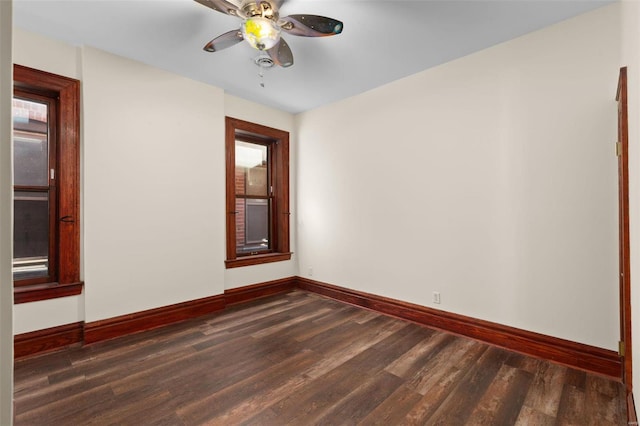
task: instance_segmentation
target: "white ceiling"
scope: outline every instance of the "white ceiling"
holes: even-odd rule
[[[281,16],[292,14],[314,14],[332,17],[344,22],[344,33],[333,37],[311,38],[284,35],[293,52],[295,63],[291,68],[273,68],[265,72],[264,88],[260,86],[259,70],[252,60],[258,53],[245,43],[214,53],[204,52],[202,47],[217,35],[239,27],[241,20],[215,11],[189,0],[14,0],[14,26],[75,45],[88,45],[223,88],[227,93],[293,113],[297,113],[345,98],[599,7],[613,1],[579,0],[451,0],[447,1],[305,0],[286,0],[280,11]]]

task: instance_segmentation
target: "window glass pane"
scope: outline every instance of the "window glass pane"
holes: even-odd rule
[[[264,251],[270,249],[269,234],[269,199],[236,199],[237,212],[236,217],[236,230],[237,254],[246,254],[258,251]]]
[[[14,152],[14,184],[26,186],[48,186],[49,157],[48,130],[48,108],[46,104],[18,99],[13,99]]]
[[[235,183],[236,189],[236,194],[240,195],[263,196],[268,196],[267,155],[267,146],[240,141],[236,141],[235,152],[236,171],[235,174],[236,179]]]
[[[19,279],[48,276],[49,228],[49,197],[47,192],[38,192],[16,191],[14,195],[14,256],[13,265],[14,279]]]
[[[257,244],[261,247],[266,248],[268,247],[269,230],[269,217],[268,200],[264,199],[248,199],[246,202],[246,240],[247,244]]]

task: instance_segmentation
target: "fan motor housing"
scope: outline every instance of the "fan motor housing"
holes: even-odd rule
[[[265,1],[255,2],[251,1],[243,5],[242,9],[246,17],[250,17],[261,16],[261,17],[276,21],[278,18],[278,13],[274,9],[269,2]]]
[[[272,68],[275,64],[274,60],[267,56],[259,56],[254,59],[254,63],[261,68]]]

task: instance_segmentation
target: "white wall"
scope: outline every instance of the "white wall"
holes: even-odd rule
[[[224,134],[224,100],[222,90],[91,48],[83,48],[82,66],[84,137],[84,264],[86,321],[93,321],[223,293],[224,205],[224,145],[216,136]]]
[[[313,268],[315,279],[611,349],[617,342],[617,256],[615,166],[611,143],[615,138],[615,88],[619,63],[619,5],[613,5],[298,117],[223,94],[221,90],[90,48],[76,48],[16,30],[15,62],[81,79],[83,95],[83,256],[85,295],[69,300],[16,305],[15,331],[24,332],[81,320],[91,321],[221,293],[226,289],[289,276]],[[292,246],[296,254],[290,262],[224,270],[224,114],[292,131]],[[442,292],[442,305],[431,305],[431,292]],[[56,60],[55,50],[66,60]]]
[[[84,295],[16,305],[14,330],[16,334],[79,321],[89,322],[223,293],[225,289],[294,275],[298,272],[295,258],[290,261],[226,271],[224,267],[225,230],[224,199],[224,114],[289,131],[293,130],[293,116],[224,94],[222,90],[88,47],[75,47],[16,29],[14,62],[81,80],[82,100],[81,198],[82,202],[82,274],[85,284]]]
[[[298,225],[301,274],[326,282],[601,347],[616,349],[618,330],[616,159],[612,152],[616,134],[616,104],[614,100],[619,63],[619,5],[613,5],[409,77],[352,98],[298,116],[298,150]],[[441,305],[431,303],[433,291],[441,292]]]
[[[57,74],[71,78],[80,79],[79,60],[80,50],[76,47],[29,32],[14,28],[14,46],[13,59],[14,63],[49,72]]]
[[[640,321],[638,323],[640,302],[640,224],[638,220],[640,213],[640,107],[640,3],[633,1],[623,1],[620,9],[621,17],[623,65],[627,65],[628,91],[629,152],[629,187],[630,221],[631,298],[632,310],[632,342],[633,384],[635,389],[636,401],[640,401],[638,397],[640,384]]]
[[[11,101],[13,94],[12,59],[12,1],[0,1],[0,8],[0,425],[11,425],[13,417],[12,411],[13,405],[13,336],[12,332],[13,312],[13,284],[11,268],[12,260],[13,233],[12,218],[13,211],[12,192],[12,122]]]

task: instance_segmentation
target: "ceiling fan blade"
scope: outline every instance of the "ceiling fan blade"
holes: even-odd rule
[[[343,29],[343,23],[340,21],[326,17],[314,15],[289,15],[279,20],[279,24],[282,30],[290,34],[298,36],[315,37],[330,36],[340,34]]]
[[[277,11],[279,10],[282,5],[285,1],[286,0],[271,0],[271,6]]]
[[[201,4],[212,9],[225,14],[233,16],[244,17],[244,14],[240,8],[234,4],[225,0],[195,0],[196,2]]]
[[[276,64],[282,67],[289,67],[293,65],[293,55],[291,50],[289,46],[283,38],[281,38],[276,45],[267,51],[268,54],[274,62]]]
[[[210,52],[215,52],[232,46],[244,40],[243,39],[242,32],[239,30],[233,30],[219,36],[215,38],[205,45],[204,50]]]

